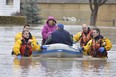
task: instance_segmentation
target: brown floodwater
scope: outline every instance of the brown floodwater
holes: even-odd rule
[[[15,26],[7,26],[1,25],[0,28],[0,44],[1,42],[0,49],[0,77],[94,77],[115,77],[116,75],[116,69],[115,71],[116,65],[116,44],[116,27],[99,27],[101,31],[101,34],[110,39],[113,45],[112,49],[109,51],[108,52],[108,59],[106,60],[100,59],[102,60],[96,59],[98,60],[94,59],[73,59],[74,58],[68,59],[41,59],[37,57],[21,58],[23,59],[19,60],[13,56],[11,55],[12,47],[14,43],[14,39],[15,35],[17,32],[21,32],[23,27],[21,26],[13,25]],[[40,25],[32,27],[31,28],[30,32],[35,36],[40,44],[41,44],[41,30],[42,26],[38,26]],[[81,26],[73,25],[67,25],[69,26],[65,26],[65,29],[69,31],[70,33],[75,34],[80,31],[81,31]]]

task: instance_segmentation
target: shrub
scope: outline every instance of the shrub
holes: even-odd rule
[[[26,17],[24,16],[0,16],[0,24],[11,24],[22,25],[26,23]]]
[[[43,17],[39,16],[39,14],[40,10],[37,5],[37,0],[25,0],[25,1],[21,3],[21,14],[25,16],[26,16],[27,22],[31,24],[42,24],[42,20],[41,22],[42,18]]]

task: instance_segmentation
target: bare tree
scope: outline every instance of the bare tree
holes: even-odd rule
[[[97,18],[98,10],[101,5],[106,4],[104,3],[108,0],[89,0],[89,1],[91,12],[90,25],[95,26],[96,26],[96,22]]]

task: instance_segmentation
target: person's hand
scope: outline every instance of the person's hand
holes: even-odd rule
[[[41,48],[42,50],[46,50],[47,48],[47,46],[46,45],[42,45]]]
[[[52,32],[49,32],[46,34],[51,35]]]
[[[99,50],[100,52],[104,52],[105,50],[105,48],[104,47],[100,47]]]
[[[28,43],[32,43],[33,41],[34,40],[30,39],[29,38]]]
[[[20,55],[18,55],[17,58],[20,59],[23,57]]]

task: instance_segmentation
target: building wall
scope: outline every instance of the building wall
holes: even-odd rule
[[[6,5],[6,0],[0,0],[0,16],[11,16],[12,13],[19,12],[20,10],[20,0],[13,0],[13,4],[9,5]]]
[[[67,20],[67,22],[73,22],[73,24],[80,24],[85,23],[89,24],[90,20],[91,11],[89,5],[90,4],[61,4],[55,3],[57,4],[48,3],[50,4],[44,3],[40,3],[39,5],[38,3],[38,7],[41,9],[40,16],[41,16],[45,19],[49,16],[53,16],[58,20],[65,20],[63,21]],[[112,26],[112,20],[115,19],[116,21],[116,11],[115,7],[116,9],[116,4],[104,4],[106,5],[102,5],[99,9],[97,23],[97,25]]]
[[[110,26],[108,25],[113,26],[113,20],[115,20],[115,27],[116,25],[116,4],[107,4],[105,5],[104,5],[99,8],[98,17],[97,25],[103,25]]]

